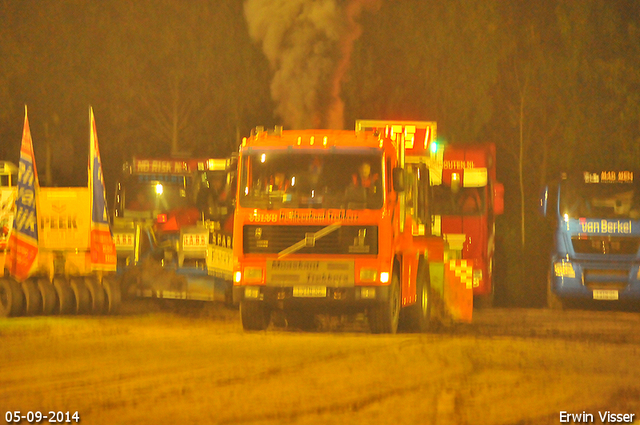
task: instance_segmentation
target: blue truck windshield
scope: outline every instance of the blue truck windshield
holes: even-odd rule
[[[637,183],[586,183],[580,180],[566,180],[561,183],[560,190],[560,215],[568,214],[570,218],[617,218],[640,219],[640,188]]]
[[[321,208],[380,209],[383,204],[382,159],[381,152],[360,152],[274,151],[254,151],[243,157],[240,196],[240,205],[247,208]]]

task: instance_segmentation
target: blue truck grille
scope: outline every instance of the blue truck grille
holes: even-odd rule
[[[304,246],[294,252],[300,254],[333,254],[374,255],[378,254],[378,226],[342,226],[331,232],[319,238],[314,238],[313,235],[327,226],[291,226],[269,225],[246,225],[243,229],[243,253],[276,254],[298,243]]]
[[[640,246],[640,238],[622,237],[591,237],[584,239],[576,237],[572,237],[572,243],[574,251],[578,254],[602,254],[625,255],[636,255]]]

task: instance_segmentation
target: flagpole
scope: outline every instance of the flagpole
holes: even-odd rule
[[[90,224],[93,216],[93,192],[92,177],[93,169],[92,165],[93,151],[93,135],[92,137],[93,129],[93,113],[91,105],[89,105],[89,141],[88,166],[88,186],[90,197]]]

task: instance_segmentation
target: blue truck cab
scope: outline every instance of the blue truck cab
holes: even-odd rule
[[[543,192],[540,201],[541,213],[554,223],[554,245],[551,254],[547,291],[547,301],[550,308],[559,308],[572,302],[583,302],[587,300],[640,301],[640,183],[636,180],[640,175],[631,171],[608,171],[584,171],[572,174],[564,173],[556,184],[547,186]]]

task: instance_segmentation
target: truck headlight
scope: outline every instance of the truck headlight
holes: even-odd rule
[[[249,298],[258,299],[260,296],[260,288],[258,287],[245,287],[245,298]]]
[[[380,281],[381,283],[385,283],[389,282],[389,272],[383,272],[381,273],[380,274]]]
[[[377,271],[376,269],[366,268],[361,268],[360,271],[360,281],[365,281],[372,282],[376,280],[377,278]]]
[[[483,271],[480,269],[474,269],[472,275],[472,283],[473,287],[479,287],[483,277]]]
[[[554,263],[554,271],[556,276],[561,277],[566,277],[575,278],[575,272],[571,262],[566,260],[562,260]]]

